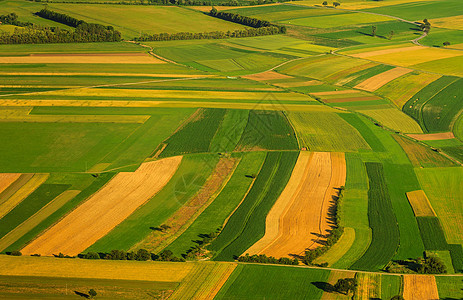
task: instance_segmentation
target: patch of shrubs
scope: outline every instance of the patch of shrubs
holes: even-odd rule
[[[296,258],[291,259],[286,257],[283,257],[278,259],[274,257],[271,256],[269,257],[264,254],[258,255],[254,255],[250,256],[247,252],[246,255],[238,257],[237,261],[241,262],[256,263],[280,264],[287,265],[298,265],[300,261]]]
[[[387,266],[385,270],[390,273],[423,274],[443,274],[447,273],[447,269],[445,265],[441,259],[433,255],[427,255],[424,259],[420,258],[407,260],[398,260],[391,263]]]

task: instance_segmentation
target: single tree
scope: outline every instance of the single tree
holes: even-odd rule
[[[333,6],[336,8],[338,6],[340,6],[340,3],[338,2],[333,2]]]
[[[450,42],[446,41],[444,43],[443,41],[443,46],[446,47],[450,45]]]
[[[376,35],[377,27],[376,26],[372,26],[372,36],[375,37]]]
[[[391,40],[394,35],[394,31],[390,31],[389,36],[389,40]]]
[[[15,256],[21,256],[22,254],[20,251],[16,250],[15,250],[11,252],[10,255]]]
[[[323,6],[327,6],[328,4],[327,0],[326,2],[325,0],[322,4]]]
[[[90,289],[88,293],[90,296],[90,298],[94,298],[97,294],[97,293],[94,289]]]
[[[339,279],[334,286],[335,291],[342,293],[346,295],[351,291],[354,292],[358,284],[357,285],[357,280],[354,278],[341,278],[343,279]]]

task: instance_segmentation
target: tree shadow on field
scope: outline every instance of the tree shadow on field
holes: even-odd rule
[[[325,292],[331,293],[335,291],[334,286],[332,284],[325,282],[312,282],[310,283],[319,289],[323,290]]]
[[[85,298],[88,299],[90,298],[90,294],[89,296],[88,294],[77,291],[75,291],[73,292],[77,295]]]

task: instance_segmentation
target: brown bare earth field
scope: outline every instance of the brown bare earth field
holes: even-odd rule
[[[232,173],[238,162],[238,159],[234,158],[221,158],[212,173],[198,193],[189,200],[186,204],[181,207],[167,220],[163,224],[168,225],[170,228],[165,232],[154,231],[138,244],[133,247],[133,249],[137,249],[141,248],[156,252],[167,245],[174,241],[179,235],[183,233],[206,208],[213,201],[227,181]]]
[[[313,249],[320,246],[320,242],[325,240],[333,223],[329,220],[328,211],[333,202],[333,198],[339,194],[336,189],[345,184],[346,170],[344,153],[315,152],[310,159],[303,155],[299,159],[301,164],[296,166],[289,183],[275,204],[266,220],[266,234],[256,247],[252,247],[245,253],[256,254],[263,254],[276,257],[287,257],[291,254],[301,255],[307,248]],[[278,233],[275,237],[275,224],[278,224]],[[267,237],[267,233],[272,234]]]
[[[241,77],[248,79],[259,81],[275,80],[280,79],[286,79],[293,78],[293,77],[275,72],[276,71],[267,71],[261,73],[243,76]]]
[[[15,181],[19,178],[21,174],[17,173],[0,173],[0,193],[1,193],[7,188]]]
[[[405,47],[389,49],[380,50],[367,52],[360,53],[350,55],[352,56],[360,58],[367,58],[373,56],[385,55],[389,54],[402,52],[416,50],[421,48],[418,46],[411,46],[409,47]]]
[[[364,90],[372,92],[378,89],[393,80],[412,71],[413,70],[400,67],[395,68],[387,71],[371,77],[355,86],[355,88]]]
[[[439,298],[435,277],[430,275],[404,275],[404,287],[403,296],[405,300],[438,300]]]
[[[363,97],[358,97],[342,98],[326,99],[322,100],[327,103],[337,103],[350,102],[363,101],[367,101],[378,100],[382,98],[375,96],[365,96]]]
[[[429,140],[434,140],[451,139],[455,138],[453,132],[446,132],[442,133],[424,134],[407,134],[408,136],[420,141]]]
[[[422,190],[418,190],[416,191],[407,192],[406,194],[408,199],[413,209],[414,213],[416,217],[425,217],[429,216],[432,217],[436,217],[436,214],[431,205],[424,191]]]
[[[144,53],[128,53],[122,54],[110,53],[106,54],[96,53],[97,54],[90,53],[85,54],[35,54],[28,56],[9,56],[0,57],[0,63],[12,64],[41,63],[65,63],[69,64],[78,63],[89,63],[93,64],[104,63],[131,64],[156,64],[165,63],[165,62]]]
[[[181,155],[142,164],[135,172],[123,172],[119,173],[101,189],[73,211],[20,251],[24,254],[39,254],[48,256],[62,252],[67,255],[76,255],[80,253],[106,234],[162,189],[174,174],[182,159]]]

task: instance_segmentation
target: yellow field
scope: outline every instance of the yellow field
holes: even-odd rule
[[[0,239],[0,251],[2,251],[15,242],[33,228],[38,225],[44,220],[59,209],[66,203],[75,197],[75,196],[81,192],[78,190],[67,190],[58,196],[45,206],[32,216],[11,231]]]
[[[347,51],[340,50],[339,52],[343,53],[344,54],[359,57],[353,54],[361,54],[359,55],[365,54],[369,52],[385,50],[392,49],[397,49],[401,48],[410,47],[410,43],[408,41],[407,43],[393,44],[391,45],[389,44],[385,46],[372,47],[368,48],[363,48],[351,50],[345,50]]]
[[[423,47],[416,47],[416,49],[411,49],[407,51],[385,54],[368,56],[368,59],[385,63],[397,65],[406,67],[422,63],[441,59],[454,57],[462,55],[461,51],[448,49],[431,48]]]
[[[418,2],[415,0],[398,0],[378,1],[374,1],[354,0],[343,0],[341,8],[347,9],[358,10],[371,8],[389,6],[413,2]],[[304,0],[302,1],[298,1],[298,5],[306,5],[310,6],[315,5],[319,5],[322,3],[317,0]],[[419,0],[421,1],[432,1],[434,0]],[[328,1],[328,3],[332,3]]]
[[[9,186],[20,177],[21,174],[19,173],[0,173],[0,193],[4,191]]]
[[[456,16],[448,17],[432,19],[429,20],[432,25],[432,26],[446,28],[452,29],[463,30],[463,15],[460,15]]]
[[[360,58],[368,58],[374,56],[388,55],[390,54],[401,53],[421,49],[421,47],[417,46],[407,46],[410,44],[405,44],[407,45],[399,45],[387,46],[375,48],[368,48],[373,50],[372,51],[368,51],[368,49],[354,50],[351,52],[347,51],[346,53],[350,54],[352,56]],[[358,50],[358,53],[353,52]]]
[[[388,108],[384,109],[362,110],[358,111],[371,117],[379,122],[385,126],[397,131],[408,133],[422,133],[422,130],[418,123],[410,117],[401,111],[396,108]]]
[[[240,109],[273,110],[300,111],[305,112],[309,111],[320,112],[335,112],[339,113],[339,111],[327,106],[315,104],[306,105],[302,104],[298,105],[292,104],[273,103],[269,104],[263,103],[244,103],[222,102],[178,101],[134,101],[100,100],[91,100],[87,101],[81,100],[0,100],[0,107],[4,107],[8,106],[12,107],[31,106],[45,106],[88,107],[191,107],[217,108]]]
[[[401,76],[411,72],[412,70],[404,68],[397,67],[369,78],[355,86],[355,88],[365,90],[371,92],[375,91],[381,87],[385,85],[391,81]]]
[[[133,280],[155,281],[168,282],[181,282],[185,277],[198,264],[192,263],[150,262],[126,261],[98,260],[72,259],[68,259],[48,257],[37,257],[25,256],[17,257],[4,255],[0,255],[0,275],[11,276],[30,276],[88,278],[110,279]]]
[[[113,54],[73,54],[69,55],[65,54],[49,55],[36,55],[38,54],[27,56],[0,56],[0,63],[5,64],[52,64],[58,63],[73,64],[75,63],[80,64],[84,63],[93,64],[105,64],[109,63],[114,64],[155,64],[166,63],[147,54],[141,53],[134,53],[132,54],[121,55]]]
[[[35,174],[31,179],[20,188],[10,197],[4,202],[0,206],[0,219],[6,215],[9,212],[26,198],[42,184],[49,178],[49,174]]]
[[[237,266],[235,263],[226,263],[204,262],[205,263],[198,264],[196,268],[187,275],[184,280],[171,296],[169,299],[205,299],[203,300],[213,299],[220,289]]]
[[[89,199],[20,251],[24,254],[39,254],[48,256],[59,253],[74,256],[82,252],[110,231],[134,212],[139,207],[161,190],[174,174],[183,157],[173,157],[142,164],[135,172],[120,172],[109,182]]]
[[[435,277],[431,275],[404,275],[404,287],[403,296],[405,300],[435,300],[439,299],[438,291],[436,283]]]
[[[455,138],[453,132],[446,132],[442,133],[424,134],[407,134],[408,136],[413,138],[417,140],[423,141],[428,140],[436,140],[451,139]]]
[[[407,192],[406,194],[409,201],[413,209],[414,213],[416,217],[436,217],[436,214],[431,205],[424,191],[422,190],[416,190],[418,191]]]
[[[355,229],[348,227],[344,227],[344,231],[341,237],[336,244],[331,247],[326,253],[319,257],[314,261],[315,264],[320,263],[327,262],[329,267],[335,263],[345,255],[354,243],[355,239]]]
[[[196,78],[217,77],[217,75],[206,75],[184,74],[159,74],[137,73],[102,73],[94,72],[96,73],[86,72],[26,72],[0,72],[1,75],[22,76],[90,76],[107,77],[105,76],[114,77],[128,77],[126,76],[135,77],[143,77],[176,78]]]
[[[338,195],[336,189],[345,184],[346,169],[344,153],[315,152],[313,155],[302,153],[295,167],[287,186],[275,204],[266,220],[266,232],[263,238],[254,246],[244,253],[257,254],[263,254],[276,257],[286,257],[290,254],[301,254],[308,248],[312,249],[320,246],[319,241],[324,240],[319,236],[326,236],[332,226],[328,219],[328,212],[333,201],[333,197]]]
[[[408,74],[389,83],[382,88],[376,92],[381,95],[386,97],[394,103],[401,109],[407,101],[419,91],[434,81],[440,78],[441,75],[425,73],[421,73],[417,74],[413,73]]]
[[[364,300],[377,299],[381,299],[381,274],[359,273],[357,275],[358,282],[358,286],[353,299],[356,300]]]
[[[206,91],[178,90],[159,90],[137,89],[114,89],[107,88],[103,89],[84,89],[62,90],[40,93],[44,95],[71,96],[98,97],[148,97],[153,98],[202,99],[228,99],[232,100],[257,99],[261,99],[266,95],[258,92],[238,92]],[[311,101],[311,98],[297,93],[278,93],[276,96],[278,100],[305,101]]]

